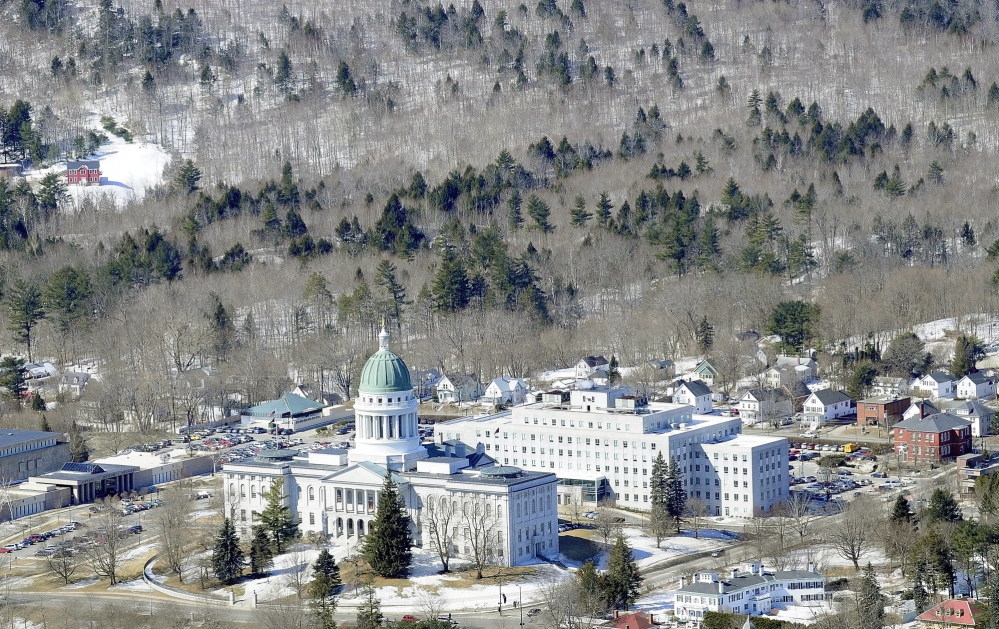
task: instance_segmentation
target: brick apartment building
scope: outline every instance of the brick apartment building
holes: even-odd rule
[[[856,405],[857,419],[857,426],[891,426],[903,420],[903,413],[910,407],[910,397],[897,398],[893,397],[874,397],[858,401]]]
[[[895,451],[901,463],[939,463],[946,459],[951,459],[970,452],[972,447],[971,423],[950,413],[938,413],[924,417],[912,417],[893,426]]]

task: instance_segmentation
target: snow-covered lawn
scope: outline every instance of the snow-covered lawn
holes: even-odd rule
[[[141,200],[148,189],[162,183],[164,168],[172,159],[159,145],[135,140],[131,144],[118,137],[108,134],[111,142],[100,147],[94,155],[89,155],[87,159],[100,160],[101,178],[101,186],[84,186],[76,185],[68,186],[68,193],[76,207],[86,198],[98,199],[103,196],[110,198],[119,207],[132,200]],[[54,172],[63,176],[66,170],[66,162],[60,162],[50,167],[37,171],[29,171],[26,175],[35,182],[46,174]],[[99,129],[95,117],[95,128]]]
[[[684,530],[681,535],[667,537],[661,542],[661,547],[657,548],[655,538],[646,534],[638,528],[627,527],[622,531],[626,541],[632,549],[634,557],[639,567],[645,567],[685,555],[724,548],[733,540],[724,532],[711,529],[702,529],[699,534],[699,538],[695,538],[692,531]],[[609,556],[609,549],[599,553],[595,560],[598,568],[606,569]],[[582,562],[569,559],[563,555],[562,560],[565,565],[576,568],[581,566]],[[602,543],[598,538],[594,537],[592,541]]]

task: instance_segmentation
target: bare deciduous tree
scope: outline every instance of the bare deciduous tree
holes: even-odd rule
[[[69,584],[72,577],[77,571],[81,563],[75,552],[69,549],[60,549],[47,557],[47,562],[48,568],[60,578],[65,584]]]
[[[461,517],[464,528],[464,542],[469,548],[477,579],[483,579],[483,569],[493,561],[497,547],[500,543],[495,508],[487,502],[476,501],[471,503],[467,502],[463,505]]]
[[[126,533],[121,530],[123,516],[120,499],[112,498],[99,501],[100,510],[91,520],[91,526],[93,530],[94,544],[88,547],[86,552],[87,560],[93,571],[100,578],[108,578],[112,585],[117,584],[118,571],[122,558],[125,542]]]
[[[609,545],[609,540],[615,536],[621,527],[621,518],[612,512],[613,503],[605,499],[601,502],[596,511],[596,516],[593,521],[596,528],[602,539],[605,546]]]
[[[296,598],[301,599],[303,593],[308,586],[311,580],[311,567],[309,563],[307,554],[299,549],[286,555],[284,559],[285,563],[282,579],[283,584],[292,589],[296,593]]]
[[[448,497],[441,495],[430,495],[425,498],[423,507],[424,533],[427,542],[440,559],[443,573],[449,572],[449,563],[454,551],[454,531],[458,521],[458,516],[455,512],[454,503]]]
[[[880,504],[869,497],[861,495],[848,506],[843,513],[833,517],[832,521],[825,533],[825,537],[839,555],[851,562],[856,570],[860,569],[860,561],[871,549],[875,540],[876,523],[881,519],[883,510]]]
[[[704,521],[710,514],[710,509],[706,502],[698,498],[692,498],[687,501],[685,507],[685,517],[690,527],[694,532],[695,538],[699,538],[699,532],[703,525]]]
[[[160,532],[158,543],[161,554],[172,571],[183,581],[183,574],[182,570],[186,548],[190,539],[190,534],[188,528],[188,522],[192,509],[192,502],[189,496],[191,489],[190,482],[179,482],[166,489],[163,493],[164,504],[154,511],[155,521],[159,524]]]

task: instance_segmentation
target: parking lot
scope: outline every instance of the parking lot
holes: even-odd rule
[[[814,501],[817,509],[833,506],[839,506],[861,494],[884,495],[916,483],[912,478],[891,477],[880,469],[878,458],[865,448],[849,453],[844,452],[844,446],[807,443],[794,443],[790,449],[789,480],[792,492],[802,492]],[[841,465],[832,467],[822,466],[818,463],[822,456],[839,455],[846,458]]]

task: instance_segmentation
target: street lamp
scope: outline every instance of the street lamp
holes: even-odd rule
[[[520,609],[520,627],[524,627],[523,612],[523,606],[521,586],[518,584],[518,606]]]

